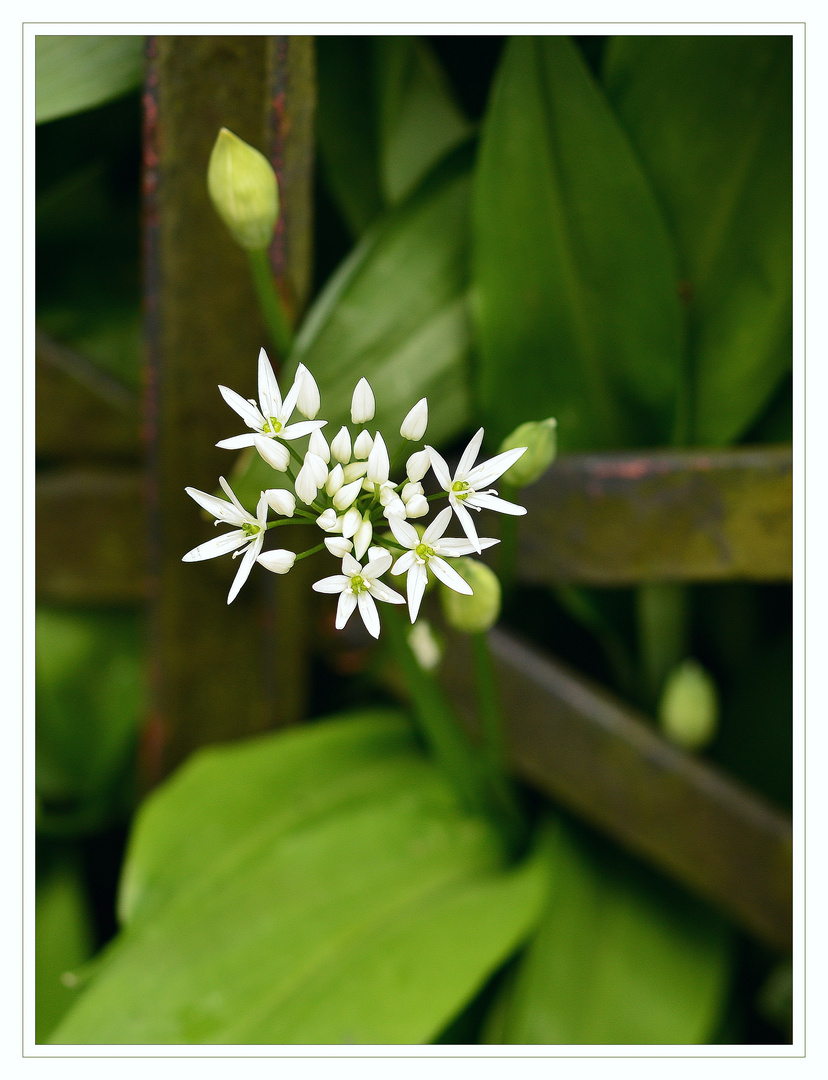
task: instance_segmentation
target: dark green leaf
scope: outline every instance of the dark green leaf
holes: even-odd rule
[[[713,1031],[723,999],[729,963],[728,940],[721,922],[699,903],[623,861],[599,855],[574,833],[557,823],[549,859],[553,885],[545,916],[494,1010],[485,1041],[497,1043],[584,1044],[691,1044],[705,1042]]]
[[[596,448],[667,441],[674,427],[683,342],[673,250],[657,205],[624,136],[569,38],[524,36],[510,40],[497,77],[483,130],[473,201],[475,314],[480,344],[479,392],[486,428],[494,444],[522,421],[556,415],[561,449]]]
[[[127,927],[107,955],[87,991],[53,1037],[55,1043],[419,1043],[434,1037],[528,933],[546,897],[546,868],[542,856],[507,870],[500,841],[486,823],[463,810],[439,771],[416,749],[406,724],[394,714],[362,714],[200,753],[148,801],[139,817],[125,875],[121,904]]]
[[[791,364],[792,263],[792,49],[790,36],[691,36],[615,37],[607,53],[606,80],[608,94],[638,153],[665,214],[677,248],[690,316],[691,357],[695,387],[691,438],[700,443],[724,443],[738,439],[762,409]]]
[[[374,390],[377,410],[372,426],[382,430],[391,453],[399,442],[399,426],[411,406],[424,394],[429,400],[428,441],[439,444],[462,431],[470,412],[467,379],[467,360],[472,340],[467,304],[467,260],[469,183],[467,155],[460,153],[444,164],[413,198],[378,221],[334,275],[307,315],[282,378],[282,386],[288,385],[299,361],[306,365],[319,383],[328,438],[333,438],[342,423],[349,422],[352,392],[360,377],[366,377]],[[242,500],[255,502],[262,487],[272,487],[276,475],[256,456],[235,489]],[[255,371],[252,362],[249,387],[233,387],[247,397],[255,389]]]
[[[63,982],[61,977],[83,963],[92,952],[92,935],[91,918],[78,866],[65,862],[53,868],[37,885],[35,908],[35,981],[36,997],[35,1020],[35,1039],[37,1043],[44,1043],[76,997],[75,992]]]
[[[36,73],[36,122],[40,123],[76,113],[104,103],[139,87],[142,79],[144,38],[140,36],[60,36],[38,35],[35,39]]]

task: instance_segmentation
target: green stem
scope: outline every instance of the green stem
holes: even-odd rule
[[[267,530],[277,527],[289,525],[303,525],[307,526],[308,522],[304,520],[297,520],[294,518],[286,519],[268,522],[266,526]]]
[[[297,555],[295,561],[299,561],[323,550],[326,546],[322,543],[304,552]]]
[[[248,252],[253,282],[260,310],[272,342],[281,360],[285,360],[291,350],[293,342],[293,334],[290,321],[281,298],[275,285],[266,248]]]

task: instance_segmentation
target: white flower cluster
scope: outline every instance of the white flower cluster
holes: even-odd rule
[[[236,597],[256,561],[272,572],[286,574],[298,560],[325,549],[341,560],[341,573],[323,578],[312,586],[319,593],[339,593],[336,627],[341,630],[357,607],[368,632],[378,638],[381,626],[375,600],[402,605],[407,600],[381,579],[389,570],[392,575],[406,574],[407,599],[411,623],[416,620],[430,573],[451,589],[470,595],[473,590],[447,560],[491,548],[498,540],[478,537],[471,511],[486,508],[513,515],[525,514],[525,508],[499,498],[489,486],[523,455],[525,446],[509,450],[475,465],[484,433],[482,427],[466,447],[453,477],[443,457],[428,444],[408,456],[402,481],[391,479],[392,466],[382,433],[364,427],[375,415],[374,395],[366,379],[360,379],[353,393],[350,415],[356,432],[344,425],[329,444],[321,430],[328,422],[316,419],[321,403],[317,385],[309,370],[300,364],[290,391],[283,400],[265,349],[260,350],[258,368],[259,401],[247,400],[223,385],[218,390],[251,431],[219,442],[217,446],[230,449],[252,446],[273,469],[285,475],[294,489],[279,487],[261,492],[254,517],[243,507],[223,477],[219,480],[228,500],[189,487],[185,491],[220,522],[236,527],[186,553],[183,561],[200,561],[228,553],[243,557],[228,596],[228,604]],[[323,543],[299,554],[284,548],[262,552],[266,532],[274,527],[313,521],[327,535]],[[424,397],[411,408],[399,430],[404,441],[420,443],[428,424],[428,403]],[[427,516],[432,499],[448,497],[448,503],[425,528],[410,523]],[[442,490],[427,498],[422,482],[430,468]],[[444,535],[455,514],[465,538],[448,538]],[[305,437],[309,440],[303,454],[294,443]],[[307,419],[292,422],[295,409]],[[269,510],[278,516],[268,522]]]

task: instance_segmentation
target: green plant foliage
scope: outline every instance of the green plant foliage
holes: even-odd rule
[[[83,111],[102,104],[139,87],[142,79],[144,38],[140,36],[73,35],[61,36],[38,35],[35,39],[36,77],[36,122],[41,123]]]
[[[91,918],[79,870],[72,862],[65,861],[51,869],[37,884],[35,903],[35,984],[36,996],[35,1019],[35,1042],[44,1043],[76,997],[74,992],[61,980],[61,976],[82,964],[92,952],[92,935]]]
[[[537,857],[514,869],[505,867],[501,842],[485,822],[463,810],[443,777],[415,746],[405,721],[395,713],[362,713],[228,747],[203,750],[147,801],[138,818],[125,872],[121,906],[126,928],[107,953],[90,986],[51,1040],[58,1043],[417,1043],[435,1037],[530,931],[547,893],[545,860]]]
[[[36,612],[36,681],[37,735],[36,776],[38,803],[38,829],[60,834],[90,831],[123,814],[130,804],[131,786],[128,781],[138,726],[143,716],[145,698],[140,619],[134,613],[69,611],[41,608]]]
[[[463,431],[470,412],[466,364],[472,342],[467,300],[467,260],[469,181],[468,154],[460,151],[438,169],[410,201],[381,218],[350,254],[314,303],[298,335],[282,379],[283,386],[291,378],[300,360],[311,370],[318,383],[329,425],[325,433],[332,439],[341,424],[349,422],[351,397],[358,378],[365,376],[374,390],[377,409],[372,426],[394,434],[386,440],[391,453],[399,442],[398,427],[411,406],[424,394],[429,400],[428,441],[440,443]],[[261,488],[273,486],[273,471],[256,457],[233,486],[242,499],[255,501]],[[251,362],[251,388],[254,383],[254,366]]]
[[[606,57],[607,93],[634,145],[666,217],[676,245],[690,318],[691,358],[695,388],[691,438],[702,444],[720,444],[738,439],[759,414],[791,364],[792,270],[792,45],[790,36],[619,37],[612,40]]]
[[[552,833],[550,869],[553,885],[546,912],[538,929],[494,1008],[485,1040],[492,1043],[597,1044],[694,1044],[706,1041],[712,1033],[723,1002],[730,962],[729,941],[721,921],[699,903],[674,888],[636,870],[630,863],[595,853],[579,835],[558,822]]]
[[[403,201],[446,152],[463,142],[471,129],[454,101],[440,65],[425,42],[408,35],[388,37],[326,36],[317,37],[318,96],[317,127],[320,153],[328,186],[352,234],[359,237],[384,207]]]
[[[474,308],[480,351],[478,390],[487,432],[495,444],[521,421],[557,416],[562,451],[666,442],[672,434],[680,391],[683,335],[674,252],[654,197],[620,128],[571,41],[562,37],[515,37],[507,45],[484,122],[473,196]]]

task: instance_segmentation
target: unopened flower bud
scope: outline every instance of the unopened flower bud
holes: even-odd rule
[[[358,479],[351,483],[346,484],[339,489],[332,498],[334,507],[339,511],[343,511],[350,507],[359,494],[362,486],[362,481]]]
[[[380,432],[377,432],[368,460],[367,479],[376,484],[383,484],[389,480],[390,460],[384,440]]]
[[[296,553],[285,549],[277,549],[271,551],[265,552],[259,555],[257,561],[267,569],[278,574],[286,574],[293,566],[296,560]]]
[[[331,554],[340,559],[351,552],[353,546],[350,540],[340,537],[329,537],[324,540],[324,544]]]
[[[383,515],[388,519],[393,516],[403,518],[407,517],[407,507],[399,497],[395,497],[388,502],[384,507],[383,511]]]
[[[433,670],[440,662],[442,651],[428,621],[420,618],[408,635],[408,643],[421,668],[428,671]]]
[[[295,490],[296,494],[306,505],[310,505],[316,497],[318,491],[318,487],[315,481],[312,466],[308,463],[306,454],[306,459],[296,478],[295,485]]]
[[[295,512],[295,498],[292,493],[284,489],[268,489],[264,494],[269,506],[278,514],[288,517],[293,517]]]
[[[357,559],[362,559],[371,542],[373,534],[373,527],[367,511],[353,538],[354,548],[354,553]]]
[[[337,464],[329,473],[325,486],[326,493],[332,498],[340,489],[344,483],[344,476],[341,464]]]
[[[424,495],[424,490],[422,484],[418,482],[410,482],[405,484],[400,493],[403,502],[407,504],[410,499],[417,495]]]
[[[368,466],[366,461],[354,461],[344,466],[343,472],[345,483],[350,483],[357,479],[365,476]]]
[[[283,472],[287,469],[290,459],[290,453],[285,444],[275,439],[257,435],[254,439],[254,444],[261,457],[273,468],[277,471]]]
[[[373,392],[367,380],[363,377],[359,380],[353,394],[351,408],[351,415],[353,424],[360,424],[371,420],[375,412],[375,402]]]
[[[429,510],[429,504],[427,498],[421,494],[415,494],[408,501],[404,503],[406,516],[410,519],[415,519],[425,516]]]
[[[308,450],[315,455],[327,465],[330,462],[331,454],[326,440],[320,429],[312,431],[309,439]]]
[[[314,419],[318,413],[321,403],[319,390],[313,375],[301,362],[298,366],[296,377],[301,380],[299,393],[296,406],[299,412],[309,419]],[[329,457],[324,458],[328,461]]]
[[[373,440],[368,431],[364,429],[357,437],[354,443],[354,456],[359,459],[368,459],[373,445]]]
[[[500,453],[526,446],[526,452],[502,475],[502,482],[516,488],[527,486],[540,478],[555,458],[557,446],[557,421],[553,417],[546,420],[521,424],[501,442]]]
[[[355,506],[351,506],[345,514],[342,520],[342,535],[346,538],[350,538],[354,536],[362,523],[362,516],[359,511]]]
[[[318,517],[316,523],[324,531],[331,531],[337,527],[337,516],[336,511],[332,508],[328,508]]]
[[[406,416],[400,428],[400,433],[403,439],[415,442],[419,441],[425,433],[428,422],[428,408],[427,399],[424,397],[414,405]]]
[[[266,158],[257,150],[223,127],[215,143],[210,157],[207,180],[210,197],[217,212],[237,242],[247,250],[262,250],[270,244],[279,213],[278,187],[274,170]]]
[[[475,559],[464,557],[452,561],[452,566],[473,590],[473,595],[464,595],[444,586],[440,588],[441,601],[444,615],[448,623],[456,629],[468,633],[478,633],[487,631],[497,622],[501,607],[501,587],[497,576],[487,565]]]
[[[351,454],[351,442],[350,435],[346,427],[342,426],[339,432],[331,443],[331,452],[335,460],[343,464],[347,464],[350,460]]]
[[[408,459],[406,466],[406,470],[409,480],[413,482],[418,482],[424,477],[430,466],[430,459],[428,450],[424,449],[413,454]]]
[[[660,724],[666,736],[687,750],[698,750],[710,743],[716,732],[718,716],[718,703],[715,685],[711,677],[702,666],[692,659],[687,659],[675,667],[667,678],[658,709]]]

